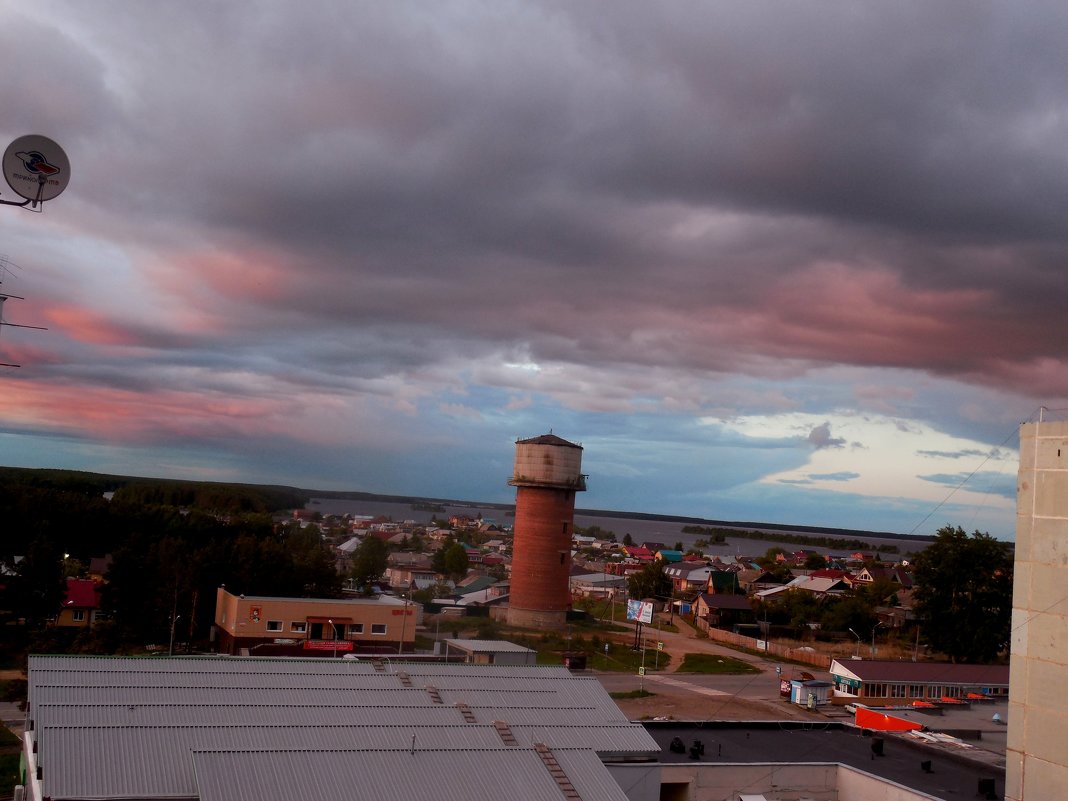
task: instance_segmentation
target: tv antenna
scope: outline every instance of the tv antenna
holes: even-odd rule
[[[40,212],[43,208],[43,203],[56,197],[63,192],[69,182],[70,174],[69,160],[61,147],[49,138],[38,135],[24,135],[14,140],[7,148],[3,156],[2,167],[5,179],[15,194],[25,199],[21,202],[0,200],[0,204],[27,208]]]
[[[61,147],[48,137],[30,134],[19,137],[10,143],[3,155],[2,168],[5,179],[15,194],[24,199],[20,202],[0,199],[0,204],[19,207],[34,211],[41,212],[45,201],[52,200],[64,191],[70,179],[70,164],[67,156]],[[43,327],[11,323],[3,320],[3,304],[10,299],[24,300],[21,296],[11,295],[0,290],[0,328],[5,326],[41,330],[48,330]],[[5,257],[0,256],[0,285],[14,264]],[[20,367],[16,364],[0,362],[0,367]]]
[[[25,328],[39,330],[48,330],[44,327],[12,323],[3,319],[3,307],[6,300],[13,299],[23,300],[24,298],[20,296],[4,293],[0,288],[0,328],[5,327]],[[0,285],[2,285],[4,277],[10,273],[12,267],[18,268],[18,266],[12,262],[5,256],[0,255]],[[21,365],[11,363],[0,362],[0,367],[5,367],[16,368]]]

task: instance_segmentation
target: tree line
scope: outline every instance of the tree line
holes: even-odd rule
[[[875,546],[861,540],[836,537],[722,528],[694,525],[687,525],[681,529],[683,533],[698,535],[713,543],[721,544],[729,538],[768,541],[806,546],[858,551],[875,550],[881,553],[895,554],[899,552],[898,546],[891,544],[882,544]]]
[[[65,594],[65,577],[84,574],[93,557],[112,556],[101,600],[106,619],[73,646],[92,652],[116,652],[130,644],[167,643],[173,620],[179,641],[206,639],[214,617],[216,589],[223,584],[234,594],[339,597],[342,585],[330,550],[322,542],[318,528],[276,521],[271,513],[294,499],[285,492],[240,485],[132,482],[117,488],[110,477],[32,471],[27,480],[9,480],[9,473],[0,484],[0,519],[4,520],[4,536],[0,548],[0,624],[6,624],[9,644],[25,646],[40,635],[60,636],[45,625],[59,610]],[[198,502],[210,505],[211,513],[195,506]],[[104,491],[116,493],[109,502]]]

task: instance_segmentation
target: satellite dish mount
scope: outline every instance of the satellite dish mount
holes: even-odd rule
[[[38,135],[26,135],[16,139],[9,145],[4,154],[2,164],[3,173],[8,184],[17,195],[25,199],[21,202],[0,200],[0,204],[37,209],[46,201],[56,197],[68,186],[70,175],[69,160],[61,147],[49,138]]]

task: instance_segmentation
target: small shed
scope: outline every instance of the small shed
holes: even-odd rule
[[[537,654],[535,650],[504,640],[444,639],[446,657],[462,655],[465,663],[482,664],[515,665],[536,665]]]
[[[812,708],[818,705],[828,703],[833,686],[830,682],[815,680],[799,680],[795,679],[790,681],[790,701],[795,704]]]

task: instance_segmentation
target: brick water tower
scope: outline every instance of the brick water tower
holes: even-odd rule
[[[510,595],[507,622],[511,625],[541,628],[556,628],[564,625],[571,601],[569,585],[575,494],[586,489],[586,476],[581,473],[582,447],[551,434],[517,441],[513,475],[507,483],[516,487],[516,501]]]

